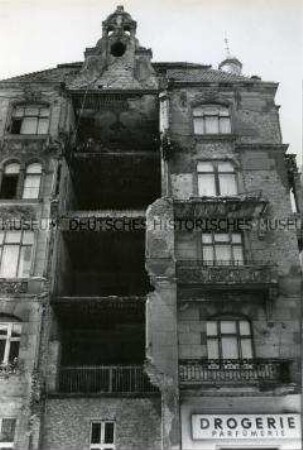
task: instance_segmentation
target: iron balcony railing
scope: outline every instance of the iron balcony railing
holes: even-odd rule
[[[58,387],[59,392],[66,393],[148,393],[157,392],[157,388],[152,385],[144,371],[143,366],[137,365],[104,365],[100,366],[86,366],[64,367],[59,368]]]
[[[221,384],[228,383],[257,384],[265,382],[286,384],[291,382],[290,368],[291,364],[291,360],[263,359],[250,359],[244,360],[232,359],[212,360],[209,359],[205,360],[179,360],[179,378],[181,383],[188,384]]]
[[[276,265],[263,261],[245,260],[247,261],[235,260],[224,261],[220,260],[214,261],[210,260],[184,259],[178,259],[177,264],[177,274],[179,282],[185,284],[198,283],[214,285],[218,287],[221,285],[246,285],[247,287],[256,286],[272,286],[277,284],[277,280]]]
[[[223,266],[227,267],[231,266],[232,267],[236,266],[245,267],[275,267],[276,265],[271,262],[264,260],[258,260],[250,258],[240,259],[213,259],[209,260],[197,259],[190,259],[178,258],[177,261],[179,266],[199,266],[201,267],[206,266],[219,267]]]

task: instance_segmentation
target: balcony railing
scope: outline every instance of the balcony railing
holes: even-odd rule
[[[276,285],[278,280],[274,265],[265,262],[255,261],[212,261],[186,260],[182,259],[177,261],[177,271],[178,279],[181,284],[193,284],[198,283],[213,285],[219,288],[223,285],[238,285],[245,286],[249,288],[253,287],[255,288]]]
[[[111,394],[120,393],[134,393],[136,394],[157,392],[157,388],[150,383],[148,376],[144,373],[143,366],[135,365],[126,366],[122,365],[108,366],[93,366],[61,367],[59,371],[58,388],[59,392],[66,393],[107,393]]]
[[[257,384],[268,383],[287,384],[291,382],[290,370],[291,360],[272,359],[228,360],[208,360],[181,360],[179,363],[179,378],[181,383],[192,385],[203,384],[210,384],[214,385],[219,384]]]
[[[184,200],[175,200],[174,205],[175,217],[178,218],[193,218],[191,219],[208,217],[210,218],[239,219],[256,217],[260,217],[264,212],[268,202],[263,196],[262,191],[251,191],[231,196],[210,196],[194,197]]]

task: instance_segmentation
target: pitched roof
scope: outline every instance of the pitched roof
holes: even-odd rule
[[[156,72],[161,77],[172,80],[176,82],[194,83],[213,82],[232,82],[230,83],[244,82],[253,83],[262,81],[259,77],[240,76],[224,72],[225,71],[213,69],[210,65],[205,65],[193,63],[181,62],[154,62],[152,64]],[[82,62],[75,62],[71,63],[61,64],[54,68],[22,75],[0,81],[2,83],[17,82],[15,83],[42,82],[57,83],[63,82],[67,83],[71,82],[81,69],[83,64]]]
[[[82,63],[72,63],[70,64],[64,64],[59,65],[55,68],[48,69],[41,71],[34,72],[2,80],[1,79],[1,83],[5,83],[16,82],[20,83],[25,82],[48,82],[52,83],[65,82],[70,81],[79,71],[82,66]]]

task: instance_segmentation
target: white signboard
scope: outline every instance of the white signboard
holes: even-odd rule
[[[300,414],[264,415],[208,415],[192,414],[192,439],[197,440],[244,439],[255,440],[266,439],[270,440],[277,439],[300,439],[301,433]]]

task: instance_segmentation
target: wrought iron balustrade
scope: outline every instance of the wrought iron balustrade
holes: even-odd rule
[[[194,259],[190,260],[179,259],[177,262],[177,274],[179,282],[187,284],[190,283],[200,283],[219,286],[226,285],[247,285],[248,287],[255,286],[268,286],[277,284],[278,278],[276,272],[276,266],[265,262],[255,261],[231,261],[206,261]]]
[[[143,366],[137,365],[131,365],[127,366],[121,365],[103,365],[101,366],[87,366],[61,367],[59,371],[58,384],[58,391],[64,393],[148,393],[157,392],[157,388],[152,385],[144,371]]]
[[[188,384],[223,384],[227,383],[234,384],[257,384],[265,382],[272,383],[283,384],[291,382],[290,368],[291,364],[291,360],[271,359],[253,359],[241,360],[237,359],[223,360],[179,360],[179,378],[181,383]]]

